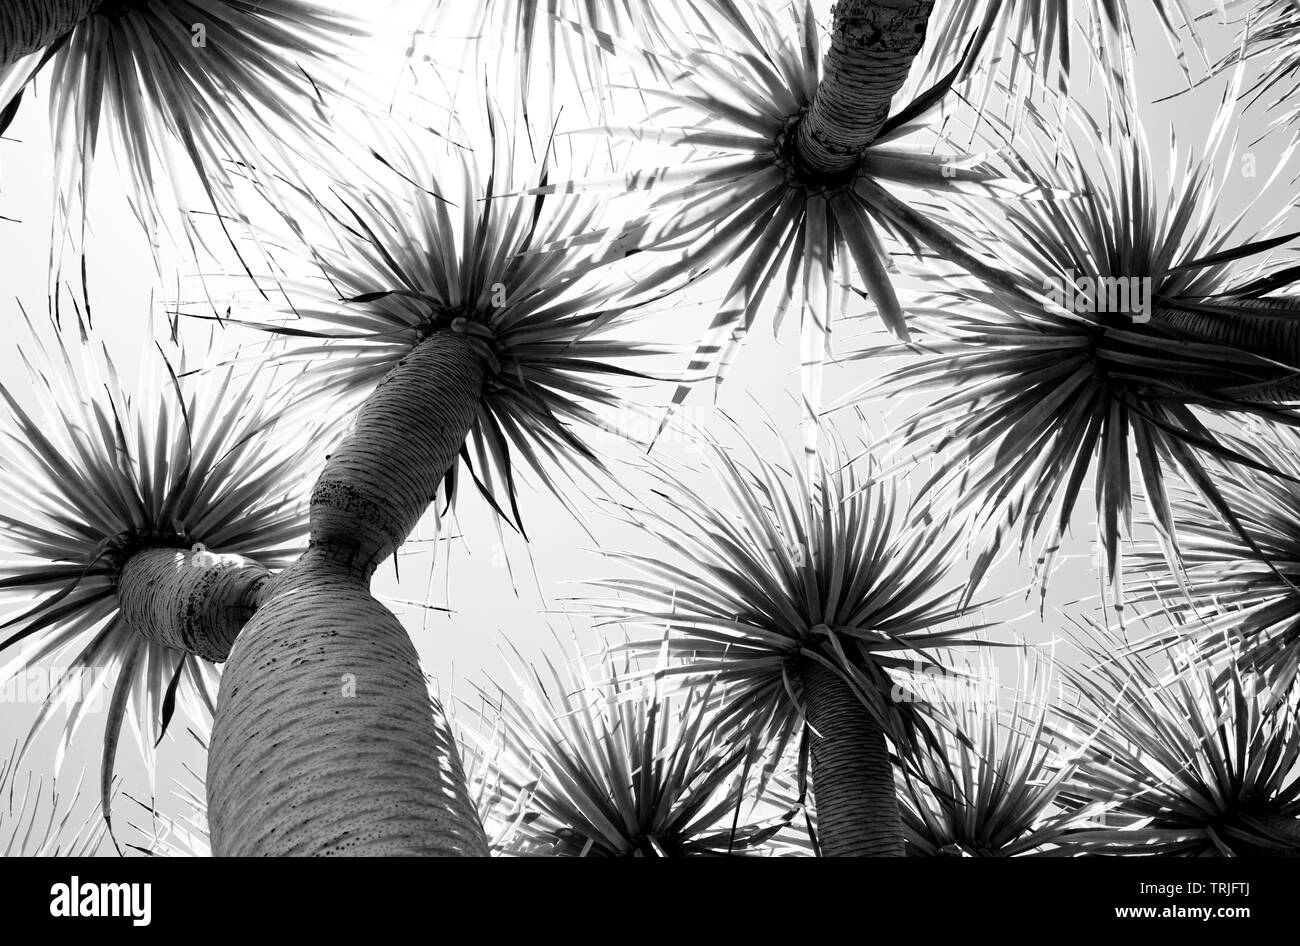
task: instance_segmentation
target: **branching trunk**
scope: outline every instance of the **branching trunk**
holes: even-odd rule
[[[1278,401],[1300,399],[1300,297],[1282,297],[1253,300],[1239,300],[1223,303],[1230,311],[1221,315],[1177,307],[1161,306],[1153,315],[1153,323],[1166,325],[1189,335],[1197,341],[1224,345],[1294,367],[1293,372],[1260,363],[1253,372],[1259,380],[1276,379],[1276,383],[1263,385],[1243,397],[1247,400],[1264,403]],[[1206,390],[1243,387],[1251,381],[1229,368],[1222,374],[1196,378],[1182,377],[1182,383]],[[1243,308],[1258,310],[1261,314],[1257,316],[1234,310]],[[1212,304],[1202,308],[1213,309]]]
[[[3,0],[0,4],[0,68],[8,66],[22,58],[44,48],[57,40],[104,4],[105,0]]]
[[[892,99],[905,82],[912,64],[923,44],[933,0],[838,0],[834,9],[831,45],[825,57],[822,78],[810,109],[799,126],[796,147],[800,161],[807,170],[820,175],[836,176],[852,169],[887,119]]]
[[[851,689],[848,683],[833,671],[816,662],[805,659],[802,670],[803,691],[810,734],[810,775],[821,846],[824,856],[904,856],[904,842],[892,767],[883,730]]]
[[[211,835],[216,855],[487,855],[487,840],[468,795],[454,738],[439,705],[430,699],[414,646],[396,617],[368,592],[374,568],[397,549],[415,527],[464,442],[479,409],[487,358],[478,340],[449,331],[430,337],[394,368],[361,409],[351,432],[330,459],[312,494],[310,549],[273,582],[259,611],[236,642],[222,678],[209,756],[207,781]]]
[[[147,548],[131,556],[118,578],[117,594],[123,617],[142,637],[213,662],[225,662],[234,641],[259,604],[271,573],[258,564],[242,557],[175,549]]]

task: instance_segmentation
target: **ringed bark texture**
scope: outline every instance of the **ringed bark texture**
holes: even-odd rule
[[[804,660],[802,670],[803,695],[810,732],[810,776],[822,853],[826,856],[904,856],[904,842],[892,768],[883,730],[851,689],[848,683],[832,670],[812,660]]]
[[[3,0],[0,4],[0,68],[11,65],[20,59],[50,45],[104,5],[105,0]]]
[[[118,578],[117,592],[120,608],[127,623],[145,639],[215,662],[225,661],[235,640],[260,603],[271,574],[259,564],[243,557],[168,548],[148,548],[131,555]]]
[[[440,706],[430,697],[414,646],[397,618],[370,594],[369,582],[377,565],[396,551],[418,523],[459,452],[480,408],[487,361],[483,343],[457,331],[432,334],[395,367],[360,409],[354,427],[326,465],[312,493],[309,549],[295,564],[274,579],[257,614],[236,641],[221,682],[209,756],[207,784],[211,837],[217,855],[407,855],[488,856],[487,839],[467,791],[457,744]]]
[[[366,578],[407,539],[434,498],[441,480],[456,459],[477,414],[487,369],[482,342],[462,333],[441,332],[429,337],[398,363],[361,407],[352,430],[331,456],[311,493],[311,544],[329,551],[338,561]]]
[[[797,154],[805,169],[819,175],[840,175],[852,169],[878,134],[889,113],[892,99],[905,82],[911,66],[925,40],[928,20],[934,4],[933,0],[838,0],[834,9],[831,45],[824,59],[823,74],[812,104],[799,126],[796,142]]]
[[[488,856],[488,844],[467,791],[458,749],[440,706],[430,698],[414,646],[399,621],[346,569],[319,552],[311,551],[275,580],[269,598],[240,637],[223,674],[209,756],[207,781],[211,832],[216,856],[387,855]]]
[[[1234,311],[1220,315],[1161,305],[1153,315],[1153,321],[1186,332],[1199,341],[1225,345],[1291,366],[1292,371],[1276,367],[1276,383],[1258,388],[1242,396],[1247,400],[1264,403],[1300,399],[1300,296],[1233,301],[1223,305],[1229,308],[1243,308],[1259,311],[1258,316]],[[1182,383],[1201,389],[1222,389],[1242,387],[1246,382],[1240,377],[1226,371],[1222,377],[1181,378]]]

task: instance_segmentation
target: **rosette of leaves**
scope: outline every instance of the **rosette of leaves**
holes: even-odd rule
[[[899,795],[909,856],[1001,857],[1057,854],[1063,837],[1084,824],[1101,807],[1061,802],[1060,792],[1074,774],[1086,740],[1058,723],[1056,673],[1045,657],[1026,657],[1021,661],[1018,684],[1008,692],[998,683],[991,661],[960,674],[929,676],[917,687],[935,720],[936,745],[918,756],[915,775],[905,770],[899,773]]]
[[[189,164],[197,175],[205,198],[219,216],[242,219],[231,193],[235,183],[231,161],[249,173],[269,160],[284,174],[329,149],[325,128],[329,97],[341,91],[339,62],[350,38],[362,36],[358,21],[309,0],[17,0],[0,5],[0,132],[14,116],[29,84],[38,76],[49,76],[50,115],[62,212],[86,197],[96,154],[105,141],[115,151],[133,210],[150,239],[171,221],[163,211],[169,198],[184,208],[177,162]],[[189,214],[181,219],[191,239],[196,232]],[[171,181],[172,193],[164,194],[162,181]]]
[[[413,423],[434,424],[450,438],[445,448],[460,459],[445,471],[450,496],[464,473],[499,513],[523,527],[516,501],[518,468],[530,470],[547,488],[558,488],[560,474],[600,471],[605,461],[584,442],[581,431],[604,426],[600,412],[622,404],[620,381],[646,379],[636,365],[673,349],[633,339],[628,329],[645,318],[645,308],[677,287],[664,283],[641,288],[623,271],[586,247],[555,248],[600,226],[597,202],[544,196],[516,197],[510,193],[551,176],[549,152],[536,161],[524,148],[521,128],[491,106],[484,148],[475,153],[435,135],[407,137],[399,128],[384,136],[372,167],[332,179],[328,189],[338,200],[319,199],[314,191],[295,189],[279,196],[285,221],[294,231],[297,255],[316,272],[311,278],[281,281],[275,288],[293,301],[290,309],[265,322],[245,318],[242,324],[280,336],[287,344],[273,359],[302,368],[297,386],[305,403],[332,404],[335,415],[349,418],[396,368],[451,342],[472,352],[473,370],[451,393],[457,405],[466,398],[467,428],[445,428],[441,414],[428,414]]]
[[[484,785],[492,792],[494,817],[504,825],[499,846],[508,853],[556,856],[655,857],[761,854],[767,841],[787,825],[790,813],[750,820],[752,802],[748,797],[761,764],[758,747],[714,724],[715,695],[709,688],[666,692],[663,682],[636,669],[627,658],[606,653],[596,666],[580,656],[568,662],[564,672],[547,659],[544,667],[512,668],[513,686],[482,693],[492,720],[493,739],[485,745]]]
[[[683,663],[659,672],[691,684],[719,686],[719,722],[760,743],[779,760],[800,736],[799,788],[810,788],[819,817],[822,849],[828,854],[902,854],[903,840],[894,783],[894,765],[933,740],[926,705],[894,673],[934,662],[936,650],[956,644],[986,645],[974,627],[950,626],[978,609],[964,583],[954,580],[958,538],[921,507],[903,508],[892,480],[838,452],[804,467],[786,453],[784,462],[754,456],[747,462],[714,441],[705,441],[708,466],[727,499],[721,504],[701,499],[684,476],[661,467],[654,475],[654,502],[630,513],[630,521],[647,535],[657,551],[607,553],[633,574],[594,583],[608,595],[591,603],[597,614],[659,634],[627,645],[636,650],[656,653],[661,646]]]
[[[517,501],[521,468],[533,471],[544,486],[560,492],[561,476],[596,476],[605,459],[586,443],[583,427],[620,402],[622,382],[643,378],[635,359],[659,350],[628,337],[643,308],[673,287],[657,284],[644,289],[585,247],[553,251],[551,244],[591,229],[598,209],[581,201],[509,195],[546,178],[547,157],[531,150],[522,128],[490,105],[476,151],[428,129],[376,131],[372,162],[315,190],[287,188],[275,203],[291,233],[285,266],[310,267],[306,281],[279,283],[275,293],[288,302],[271,321],[249,323],[290,340],[282,360],[306,362],[299,376],[304,405],[317,405],[349,425],[311,488],[310,548],[276,582],[232,651],[215,720],[206,781],[214,852],[218,855],[335,853],[485,855],[489,844],[465,782],[454,733],[438,700],[431,701],[414,645],[400,619],[370,591],[374,574],[406,541],[441,494],[454,497],[459,476],[469,476],[498,512],[523,529]],[[354,699],[341,696],[337,680],[385,681]]]
[[[191,716],[213,711],[219,663],[259,602],[270,573],[292,559],[305,538],[307,519],[303,488],[317,455],[307,439],[282,438],[275,427],[287,404],[256,373],[242,378],[227,370],[190,375],[183,353],[174,366],[163,357],[143,357],[144,378],[136,391],[123,387],[110,357],[89,347],[69,351],[60,340],[46,345],[34,332],[32,350],[22,357],[31,377],[34,404],[4,386],[3,452],[0,456],[4,564],[0,568],[0,598],[4,606],[1,680],[47,663],[55,672],[26,744],[66,709],[58,757],[81,728],[104,686],[108,693],[101,762],[101,794],[105,817],[109,820],[113,770],[124,722],[148,758],[179,704]]]
[[[1300,492],[1300,434],[1287,426],[1255,426],[1249,436],[1229,439],[1240,452],[1253,451],[1269,468],[1268,472],[1241,466],[1227,466],[1217,473],[1215,483],[1236,518],[1243,536],[1228,526],[1221,514],[1191,489],[1177,485],[1169,492],[1181,551],[1180,568],[1172,571],[1160,554],[1136,554],[1131,590],[1135,602],[1153,605],[1172,625],[1145,642],[1154,648],[1178,641],[1191,642],[1208,661],[1221,665],[1230,655],[1243,671],[1254,672],[1272,681],[1274,692],[1285,695],[1293,686],[1300,663]]]
[[[1242,672],[1229,662],[1226,672],[1188,648],[1173,649],[1171,668],[1163,669],[1118,639],[1095,628],[1095,643],[1085,648],[1088,665],[1069,672],[1069,680],[1082,696],[1080,707],[1067,713],[1078,728],[1093,734],[1063,794],[1106,806],[1105,826],[1080,829],[1066,840],[1084,853],[1157,856],[1295,856],[1300,853],[1300,722],[1294,693],[1278,704],[1263,676]]]
[[[1027,123],[1017,143],[1026,164],[1049,185],[1082,193],[1073,199],[1014,203],[987,218],[990,249],[1010,277],[1038,302],[972,285],[935,267],[917,273],[934,291],[913,308],[918,345],[873,347],[862,356],[917,355],[844,399],[850,404],[869,396],[924,396],[925,403],[896,427],[898,440],[941,457],[926,488],[941,490],[955,512],[974,511],[976,521],[996,526],[986,562],[1017,532],[1019,548],[1037,545],[1039,574],[1049,574],[1088,479],[1095,485],[1098,542],[1115,601],[1121,600],[1121,539],[1131,531],[1134,482],[1139,482],[1162,549],[1172,563],[1178,560],[1179,546],[1166,484],[1176,470],[1248,545],[1250,541],[1218,486],[1217,469],[1224,464],[1264,470],[1268,465],[1223,435],[1213,418],[1290,418],[1300,363],[1280,338],[1300,310],[1291,288],[1300,271],[1271,253],[1294,238],[1279,231],[1287,207],[1259,232],[1243,235],[1237,218],[1223,222],[1219,212],[1223,177],[1214,170],[1232,123],[1230,88],[1204,150],[1173,150],[1171,180],[1162,183],[1153,172],[1143,131],[1133,120],[1103,128],[1075,111],[1069,125],[1080,148],[1058,147],[1056,134],[1041,116]],[[1084,161],[1082,141],[1108,143]]]
[[[598,39],[630,62],[654,66],[635,89],[655,110],[640,124],[591,128],[594,134],[670,149],[681,156],[662,167],[637,167],[616,175],[549,185],[545,192],[598,190],[649,195],[650,209],[611,232],[617,248],[671,253],[658,278],[671,278],[706,268],[728,271],[731,282],[672,402],[682,402],[691,385],[712,376],[720,380],[748,331],[768,313],[777,328],[797,298],[801,315],[805,396],[814,415],[833,315],[844,313],[859,292],[869,296],[886,327],[901,339],[910,335],[894,284],[891,242],[918,256],[933,254],[994,283],[1006,284],[998,269],[973,248],[959,216],[946,213],[952,195],[971,192],[1001,202],[1035,190],[989,169],[984,155],[965,154],[946,140],[936,116],[956,77],[956,70],[896,106],[894,100],[922,49],[931,3],[889,4],[844,0],[837,4],[829,44],[825,44],[810,2],[775,8],[752,0],[712,0],[697,7],[698,21],[678,36],[665,26],[660,39]]]

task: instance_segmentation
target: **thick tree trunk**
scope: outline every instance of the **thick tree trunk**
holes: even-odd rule
[[[1261,364],[1255,371],[1263,379],[1277,378],[1276,383],[1262,386],[1243,396],[1247,400],[1263,403],[1300,399],[1300,298],[1283,297],[1255,300],[1240,300],[1224,303],[1229,309],[1242,307],[1261,311],[1259,316],[1233,311],[1220,315],[1170,306],[1160,306],[1153,315],[1153,323],[1168,326],[1199,341],[1224,345],[1294,367],[1294,372]],[[1181,383],[1205,390],[1241,387],[1251,382],[1228,369],[1222,374],[1211,374],[1197,378],[1180,376]],[[1278,313],[1292,312],[1291,317],[1279,317]]]
[[[312,544],[327,549],[365,579],[407,539],[433,500],[441,480],[456,458],[477,414],[486,371],[482,345],[469,336],[448,331],[431,336],[395,367],[361,408],[350,434],[328,461],[312,492],[311,505]]]
[[[61,37],[104,4],[105,0],[1,0],[0,5],[0,68],[8,66],[28,55],[46,47]]]
[[[833,176],[852,170],[887,118],[893,97],[906,81],[911,65],[923,45],[934,0],[838,0],[834,9],[831,45],[824,59],[822,79],[811,106],[799,126],[796,142],[797,156],[806,170],[818,175]]]
[[[803,694],[810,733],[810,765],[811,785],[822,851],[825,856],[904,856],[904,842],[892,767],[883,730],[841,676],[817,662],[805,659],[802,669]]]
[[[374,568],[397,549],[415,527],[464,442],[479,409],[487,362],[481,343],[466,335],[446,331],[430,337],[394,368],[361,409],[352,430],[328,462],[312,494],[311,545],[302,558],[273,581],[258,612],[236,642],[222,677],[209,755],[207,784],[211,835],[216,855],[488,855],[486,837],[468,795],[455,741],[440,707],[430,698],[414,647],[397,618],[368,592]]]
[[[146,639],[215,662],[225,661],[235,640],[260,603],[271,573],[257,563],[242,557],[176,549],[148,548],[135,553],[125,564],[118,580],[117,593],[121,611],[128,624]]]
[[[487,856],[489,848],[468,793],[456,743],[440,706],[431,701],[415,649],[399,620],[369,594],[346,567],[313,550],[276,580],[269,599],[240,636],[223,674],[209,756],[207,787],[213,850],[216,856],[393,855]]]

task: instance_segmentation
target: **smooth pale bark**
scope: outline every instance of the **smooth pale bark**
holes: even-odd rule
[[[223,674],[209,756],[207,787],[214,854],[218,856],[391,855],[487,856],[487,842],[468,794],[456,743],[440,706],[430,698],[415,648],[398,619],[366,591],[345,566],[311,551],[275,580],[270,598],[240,636]]]
[[[330,459],[312,494],[310,547],[301,559],[274,580],[259,611],[237,640],[222,677],[208,761],[207,789],[212,846],[217,855],[488,855],[487,839],[468,795],[455,741],[440,707],[430,698],[414,647],[398,619],[368,592],[374,568],[395,551],[415,527],[464,442],[479,409],[488,362],[482,344],[466,335],[444,331],[423,342],[395,367],[362,408],[351,432]]]
[[[824,59],[822,78],[812,103],[798,128],[795,148],[803,169],[817,175],[835,177],[853,169],[888,117],[892,99],[905,82],[911,66],[924,42],[933,0],[838,0],[834,8],[831,45]]]
[[[76,25],[104,5],[105,0],[0,0],[0,68],[8,66],[20,59],[50,45],[72,29]]]
[[[225,661],[235,640],[260,603],[271,574],[260,564],[239,556],[169,548],[147,548],[133,554],[123,567],[118,579],[117,595],[122,615],[130,626],[145,639],[215,662]]]
[[[903,856],[905,852],[902,825],[897,802],[893,770],[883,730],[842,677],[816,661],[804,660],[801,673],[807,722],[810,727],[810,774],[821,848],[824,856]]]
[[[1175,307],[1161,306],[1153,314],[1153,323],[1166,325],[1188,334],[1200,341],[1225,345],[1294,367],[1295,373],[1300,374],[1300,297],[1283,297],[1270,299],[1236,301],[1224,304],[1230,308],[1242,307],[1258,310],[1262,313],[1293,312],[1293,317],[1264,314],[1257,316],[1233,312],[1220,316]],[[1276,368],[1277,384],[1260,388],[1243,396],[1247,401],[1266,402],[1300,399],[1300,376],[1291,376],[1284,368]],[[1182,377],[1182,383],[1204,389],[1241,387],[1246,381],[1228,371],[1220,378]]]

